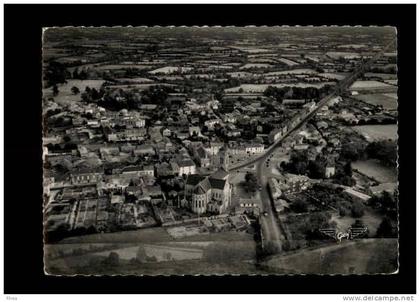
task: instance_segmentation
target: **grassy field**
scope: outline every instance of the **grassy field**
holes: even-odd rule
[[[398,105],[397,99],[393,97],[389,96],[385,94],[363,94],[355,96],[355,98],[361,101],[374,105],[379,105],[383,106],[384,109],[392,110],[396,110]]]
[[[371,160],[358,161],[352,162],[353,169],[357,170],[363,174],[373,178],[377,181],[381,183],[392,183],[397,182],[397,170],[390,167],[386,167],[381,164],[376,160],[370,159]]]
[[[101,86],[104,82],[104,80],[86,80],[68,79],[66,84],[61,84],[57,85],[59,92],[58,96],[53,96],[52,88],[43,89],[43,97],[48,98],[53,97],[56,102],[60,104],[70,104],[74,102],[80,101],[81,98],[80,94],[74,95],[71,90],[72,87],[77,87],[81,93],[85,91],[86,87],[94,88],[99,90]]]
[[[398,268],[397,262],[398,256],[398,247],[397,239],[362,239],[364,240],[346,241],[339,243],[333,243],[328,246],[315,249],[306,249],[288,255],[280,256],[276,256],[263,263],[263,267],[273,272],[279,273],[312,274],[363,274],[394,273]]]
[[[350,90],[360,90],[377,89],[388,88],[392,87],[391,85],[381,82],[372,80],[370,81],[357,81],[352,84],[350,88]]]
[[[281,75],[294,74],[309,74],[314,75],[312,74],[317,74],[318,72],[312,69],[304,68],[299,68],[301,69],[296,69],[280,71],[271,72],[264,74],[267,76]]]
[[[278,87],[276,88],[289,87],[299,87],[304,88],[311,87],[320,88],[328,84],[329,85],[335,85],[335,83],[333,82],[325,82],[323,83],[292,83],[270,84],[243,84],[237,87],[230,88],[225,90],[226,93],[230,93],[237,92],[242,88],[244,93],[263,93],[268,87],[269,86]]]
[[[188,67],[181,67],[168,66],[160,68],[159,68],[148,72],[151,74],[157,74],[161,73],[164,74],[168,74],[176,72],[188,72],[192,70],[194,68]]]
[[[366,207],[364,213],[362,217],[357,219],[362,221],[364,225],[368,227],[369,232],[369,236],[371,237],[376,235],[377,228],[378,228],[381,222],[383,217],[373,210],[373,209]],[[350,226],[354,223],[356,219],[352,217],[348,216],[341,217],[338,213],[333,213],[331,220],[337,222],[337,228],[341,231],[347,231]]]
[[[389,140],[387,139],[396,140],[398,137],[398,128],[397,124],[391,124],[389,125],[371,125],[353,126],[352,129],[355,130],[364,136],[368,141]]]
[[[240,67],[239,69],[244,70],[244,69],[259,68],[268,68],[272,67],[272,65],[264,63],[249,63],[247,64],[246,64]]]
[[[47,273],[68,275],[77,274],[132,274],[141,275],[198,274],[253,273],[256,269],[254,264],[256,257],[256,244],[251,234],[232,232],[211,234],[214,236],[201,237],[193,236],[181,241],[156,241],[152,243],[126,243],[122,242],[103,244],[82,243],[46,245],[46,256],[45,260]],[[119,257],[119,264],[114,266],[102,263],[111,252],[117,253]],[[142,263],[133,262],[137,255],[139,248],[143,249],[146,257]]]

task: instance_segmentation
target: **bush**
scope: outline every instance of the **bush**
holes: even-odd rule
[[[339,215],[342,217],[347,216],[349,213],[348,209],[342,206],[340,207],[339,208]]]
[[[107,258],[103,261],[103,264],[109,266],[118,266],[120,263],[119,254],[115,252],[110,252],[110,253]]]
[[[305,200],[301,199],[296,201],[291,204],[291,207],[293,211],[299,213],[303,213],[308,211],[308,202]]]
[[[388,238],[394,238],[398,236],[398,232],[397,223],[390,218],[389,217],[385,217],[382,221],[377,230],[377,237]]]
[[[354,202],[351,208],[351,211],[352,217],[357,218],[359,218],[363,216],[364,214],[364,205],[359,202]]]

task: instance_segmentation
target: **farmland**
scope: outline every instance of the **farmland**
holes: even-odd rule
[[[397,181],[397,171],[390,167],[385,167],[375,160],[371,160],[359,161],[352,162],[353,169],[354,169],[376,180],[381,183],[393,183]]]
[[[246,64],[240,67],[241,70],[247,69],[258,68],[265,68],[263,69],[271,67],[273,65],[261,63],[249,63],[247,64]]]
[[[362,240],[345,242],[315,249],[306,249],[289,255],[273,257],[263,265],[275,273],[300,273],[309,274],[313,273],[320,274],[355,274],[384,272],[385,273],[392,273],[396,271],[398,267],[397,261],[398,247],[397,239],[364,239]]]
[[[85,80],[69,79],[66,83],[62,84],[58,84],[57,86],[59,90],[59,94],[53,98],[58,104],[70,104],[76,102],[80,100],[80,95],[76,94],[76,95],[71,91],[72,87],[77,87],[81,92],[85,91],[86,87],[94,88],[98,90],[105,81],[103,80]],[[43,89],[43,97],[48,98],[53,97],[53,93],[51,88],[49,89]]]
[[[367,80],[369,81],[356,81],[350,88],[350,90],[362,90],[377,89],[392,88],[392,86],[388,84],[382,82],[371,80]]]
[[[230,88],[225,90],[226,93],[230,93],[237,92],[241,89],[246,93],[262,93],[270,86],[279,88],[288,87],[296,87],[305,88],[309,87],[320,88],[326,85],[335,85],[335,83],[333,82],[326,82],[322,83],[292,83],[270,84],[243,84],[237,87]]]
[[[389,125],[369,125],[357,126],[353,126],[352,129],[355,130],[361,134],[369,141],[388,140],[388,139],[392,140],[396,140],[398,137],[398,126],[395,124],[391,124]]]
[[[398,106],[397,98],[390,96],[392,94],[363,94],[355,96],[355,98],[361,101],[374,105],[379,105],[388,110],[396,110]]]
[[[188,72],[192,70],[194,68],[186,67],[181,67],[168,66],[160,68],[159,68],[148,72],[151,74],[169,74],[179,72]]]

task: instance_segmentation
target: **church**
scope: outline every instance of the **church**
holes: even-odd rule
[[[199,214],[207,212],[218,214],[225,212],[231,202],[232,185],[228,182],[229,174],[222,168],[221,168],[209,176],[204,176],[196,174],[188,175],[186,180],[185,191],[186,200],[185,205],[193,212]]]

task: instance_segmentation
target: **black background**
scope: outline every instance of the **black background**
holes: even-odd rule
[[[41,293],[354,293],[415,293],[416,275],[416,212],[415,181],[416,153],[415,149],[416,65],[416,5],[161,5],[8,5],[4,6],[5,40],[5,159],[5,187],[4,286],[6,294]],[[390,275],[336,276],[280,276],[150,277],[60,277],[46,276],[43,272],[41,130],[41,39],[42,27],[76,25],[94,26],[109,25],[297,25],[389,25],[398,27],[399,107],[400,223],[400,268],[398,274]]]

